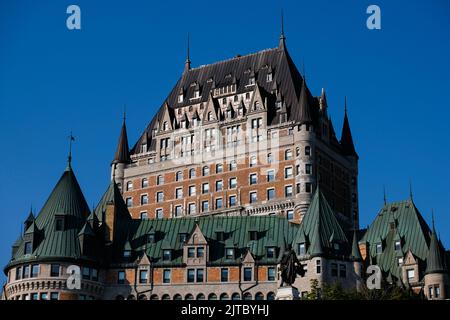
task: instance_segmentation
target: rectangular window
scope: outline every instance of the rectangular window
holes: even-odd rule
[[[401,250],[401,244],[400,240],[396,240],[398,241],[395,241],[394,245],[394,249],[397,251]]]
[[[127,207],[132,207],[133,205],[133,201],[131,197],[127,197],[129,198],[126,198],[126,203]]]
[[[321,273],[321,260],[316,260],[316,273],[319,274]]]
[[[228,282],[228,268],[221,268],[221,282]]]
[[[30,298],[30,300],[38,300],[38,293],[31,293]]]
[[[170,283],[171,279],[171,270],[169,269],[164,269],[163,274],[163,283]]]
[[[377,243],[376,246],[376,252],[377,254],[381,254],[382,252],[382,243]]]
[[[274,258],[275,256],[275,248],[273,247],[268,247],[267,250],[267,258]]]
[[[22,269],[23,268],[19,267],[17,268],[16,269],[16,278],[14,279],[19,280],[22,278]]]
[[[293,188],[290,184],[289,186],[285,186],[285,197],[289,197],[293,196]]]
[[[204,269],[197,269],[196,272],[196,282],[204,282]]]
[[[223,172],[223,165],[221,164],[217,164],[216,167],[216,173],[220,173]]]
[[[285,170],[285,179],[288,179],[293,177],[293,168],[291,167],[286,167]]]
[[[142,283],[147,283],[148,273],[148,271],[146,270],[140,270],[139,273],[139,283],[144,284]]]
[[[346,278],[346,265],[344,264],[340,264],[339,269],[339,277],[344,278]]]
[[[233,259],[234,257],[234,249],[232,248],[227,248],[226,251],[226,259]]]
[[[163,261],[170,261],[171,259],[171,251],[170,249],[166,249],[164,250],[163,251]]]
[[[44,292],[40,294],[40,300],[48,300],[48,293]]]
[[[311,183],[305,183],[305,192],[307,193],[311,193],[312,191],[312,187]]]
[[[202,186],[202,193],[205,194],[209,193],[209,183],[203,183]]]
[[[202,201],[202,212],[207,212],[209,209],[209,202],[207,201]]]
[[[189,283],[193,283],[195,280],[195,269],[188,269],[187,272],[187,282]]]
[[[244,281],[252,281],[252,268],[248,267],[245,267],[244,270]]]
[[[94,281],[98,281],[98,270],[94,268],[92,269],[91,270],[91,280]]]
[[[144,211],[140,213],[140,219],[143,220],[147,219],[148,217],[148,215],[146,211]]]
[[[50,300],[59,300],[59,294],[56,292],[52,292],[50,295]]]
[[[86,280],[89,280],[90,278],[90,268],[84,267],[82,269],[82,278]]]
[[[409,282],[413,282],[415,277],[415,274],[414,269],[408,269],[407,272],[407,277]]]
[[[267,272],[268,270],[267,276],[267,280],[270,281],[275,281],[276,277],[275,267],[268,267]]]
[[[23,273],[22,278],[24,279],[29,278],[30,272],[30,267],[31,266],[27,265],[23,267]]]
[[[197,247],[197,258],[200,258],[204,257],[204,247]]]
[[[33,266],[32,264],[31,271],[31,276],[32,278],[37,277],[38,277],[39,273],[39,265],[35,264]]]
[[[188,206],[188,212],[191,216],[192,215],[196,213],[196,204],[194,203],[190,203]]]
[[[305,173],[308,174],[312,174],[312,164],[305,164]]]
[[[332,263],[331,266],[331,276],[336,277],[338,276],[338,265],[336,263]]]
[[[268,170],[267,173],[267,182],[271,182],[275,181],[275,171],[273,170]]]
[[[175,207],[175,217],[180,217],[182,214],[182,207],[183,206],[179,205]]]
[[[53,277],[59,277],[60,275],[60,265],[58,264],[51,264],[51,269],[50,276]]]
[[[163,202],[164,198],[164,194],[161,190],[160,192],[157,192],[157,202]]]
[[[215,201],[215,208],[218,209],[222,208],[223,204],[223,202],[222,198],[217,198]]]
[[[195,256],[195,248],[193,247],[189,247],[188,250],[188,258],[194,258]]]
[[[306,253],[306,247],[305,243],[302,243],[298,244],[298,254],[301,255],[305,255]]]
[[[182,188],[178,188],[176,189],[176,193],[175,195],[176,199],[182,199],[183,195],[183,190]]]
[[[141,195],[141,205],[145,205],[148,204],[148,195]]]
[[[250,195],[250,203],[254,203],[257,202],[257,192],[251,192]]]
[[[25,254],[31,254],[32,252],[32,242],[28,241],[29,242],[25,242],[24,253]]]
[[[294,211],[292,210],[287,210],[287,220],[293,220],[294,216]]]
[[[156,218],[158,219],[162,219],[164,217],[163,213],[163,209],[157,209],[156,212]]]
[[[196,194],[196,187],[194,186],[189,186],[189,196],[195,196]]]
[[[253,174],[251,174],[250,177],[250,185],[253,185],[257,183],[257,174],[255,173]]]
[[[216,192],[224,190],[223,189],[223,181],[221,180],[217,180],[215,184]]]
[[[275,197],[275,189],[273,188],[269,189],[267,191],[267,200],[273,200]]]
[[[234,195],[232,196],[230,196],[229,199],[229,206],[235,206],[236,204],[236,196]]]
[[[234,176],[233,178],[230,178],[229,183],[229,188],[236,188],[237,186],[237,180]]]
[[[118,278],[117,283],[120,284],[124,284],[125,282],[125,271],[118,271]]]
[[[62,218],[56,218],[56,222],[55,229],[57,231],[62,231],[64,228],[64,219]]]
[[[438,285],[439,286],[435,286],[435,298],[440,298],[440,286]]]

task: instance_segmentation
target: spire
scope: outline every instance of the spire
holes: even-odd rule
[[[387,203],[387,200],[386,189],[384,185],[383,186],[383,191],[384,201],[384,205],[388,204]]]
[[[409,185],[409,196],[411,201],[413,201],[413,195],[412,186],[412,182],[410,178]]]
[[[188,32],[187,37],[187,54],[185,62],[184,72],[189,71],[191,67],[190,52],[190,37]]]
[[[284,17],[283,10],[281,10],[281,31],[279,41],[279,47],[280,49],[284,49],[285,47],[285,42],[286,38],[284,32]]]
[[[130,156],[129,152],[127,135],[126,126],[126,115],[124,110],[123,122],[120,137],[118,143],[118,144],[113,162],[113,164],[122,163],[126,163],[130,161]]]
[[[349,156],[353,156],[357,159],[359,158],[356,152],[353,141],[347,114],[347,100],[345,96],[344,118],[340,144],[345,154]]]
[[[427,264],[425,274],[436,273],[442,273],[446,272],[444,257],[442,252],[441,247],[437,238],[434,222],[434,212],[433,215],[433,226],[429,249],[426,262]]]
[[[306,80],[303,78],[301,91],[299,101],[300,113],[300,117],[299,122],[302,123],[311,123],[312,121],[312,112],[311,107],[309,102],[308,91],[306,84]]]
[[[68,165],[66,170],[70,170],[71,168],[72,152],[72,143],[75,139],[72,134],[72,130],[70,133],[70,136],[68,137],[69,141],[69,146],[68,161]]]

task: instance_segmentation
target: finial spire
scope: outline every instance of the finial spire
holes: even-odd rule
[[[186,71],[190,70],[191,66],[190,53],[190,35],[188,31],[187,38],[187,54],[185,62],[185,66],[184,70],[186,73]]]
[[[435,222],[434,213],[434,209],[432,209],[432,224],[433,232],[435,232]]]
[[[68,165],[69,169],[71,167],[72,153],[72,143],[75,139],[73,135],[72,136],[72,132],[71,130],[69,137],[68,135],[69,141],[69,148],[68,161]]]
[[[387,203],[387,200],[386,189],[384,185],[383,186],[384,201],[384,205],[388,204]]]
[[[411,179],[410,178],[409,185],[409,192],[411,202],[413,200],[413,196],[412,183]]]
[[[285,46],[285,40],[286,38],[284,32],[284,18],[283,9],[281,9],[281,30],[279,42],[279,48],[284,48]]]
[[[125,124],[126,120],[126,104],[124,104],[123,115],[123,121]]]

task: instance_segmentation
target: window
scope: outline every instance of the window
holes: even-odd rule
[[[297,183],[296,186],[296,193],[300,193],[301,191],[301,187],[300,183]]]
[[[321,273],[321,260],[316,260],[316,273],[319,274]]]
[[[91,280],[94,281],[98,281],[98,270],[94,268],[92,269],[91,270]]]
[[[267,158],[267,163],[269,164],[273,163],[273,159],[274,161],[272,153],[268,153]]]
[[[125,271],[118,271],[118,278],[117,283],[120,284],[124,284],[125,282]]]
[[[272,80],[272,73],[268,73],[266,76],[266,82],[271,82]]]
[[[250,175],[250,180],[249,178],[250,182],[249,180],[250,185],[253,185],[257,183],[257,175],[258,174],[254,173]]]
[[[285,170],[285,179],[288,179],[293,177],[293,168],[291,167],[287,167],[283,170]]]
[[[258,232],[256,231],[249,231],[249,234],[250,240],[258,240]]]
[[[294,211],[292,210],[287,210],[287,220],[293,220],[294,216]]]
[[[62,217],[56,217],[55,226],[55,230],[58,231],[63,231],[64,229],[64,218]]]
[[[312,174],[312,164],[305,164],[305,173],[308,174]]]
[[[48,300],[48,293],[44,292],[40,294],[40,300]]]
[[[162,219],[164,217],[163,213],[163,209],[158,209],[156,210],[156,214],[155,214],[157,219]]]
[[[273,247],[268,247],[267,250],[267,258],[272,259],[270,258],[275,258],[275,248]]]
[[[188,193],[189,196],[195,196],[196,194],[196,187],[194,186],[189,186]]]
[[[163,274],[163,283],[170,283],[171,279],[171,270],[169,269],[164,269]]]
[[[275,171],[273,170],[268,170],[267,173],[267,182],[273,182],[275,179]]]
[[[147,283],[148,271],[146,270],[140,270],[139,273],[139,283]]]
[[[190,203],[188,206],[188,214],[192,215],[196,213],[196,204],[194,203]]]
[[[145,195],[141,195],[141,205],[145,205],[148,204],[148,196],[146,193]]]
[[[252,268],[248,267],[245,267],[244,270],[244,281],[252,281]]]
[[[127,188],[126,186],[127,191],[132,191],[133,189],[133,185],[132,181],[128,181],[127,184]]]
[[[189,178],[195,178],[196,175],[195,170],[194,168],[193,168],[189,170]]]
[[[228,170],[232,171],[237,169],[237,165],[236,161],[231,161],[230,165],[229,163],[229,167],[230,169]]]
[[[229,188],[236,188],[237,186],[237,178],[235,177],[231,178],[230,177],[229,184]]]
[[[164,184],[164,177],[162,175],[158,175],[160,176],[157,176],[157,185],[161,185]]]
[[[126,198],[126,203],[127,207],[132,207],[133,205],[133,201],[131,197],[127,197],[129,198]]]
[[[346,278],[346,265],[344,264],[340,264],[339,269],[339,277],[344,278]]]
[[[415,274],[414,269],[409,269],[408,268],[407,273],[408,282],[413,282],[415,277]]]
[[[208,112],[207,119],[208,121],[212,121],[213,119],[212,112]]]
[[[164,249],[163,252],[163,261],[170,261],[171,259],[171,250],[169,249]]]
[[[305,156],[310,156],[311,154],[311,147],[310,146],[306,146],[305,149]]]
[[[234,259],[234,248],[226,248],[225,252],[226,254],[226,259]]]
[[[151,232],[153,233],[148,234],[147,238],[147,242],[151,244],[154,243],[155,243],[155,233]]]
[[[181,188],[176,188],[175,197],[177,199],[182,199],[183,195],[183,189]]]
[[[189,247],[187,251],[188,251],[188,258],[195,258],[195,248],[193,247]]]
[[[163,129],[164,131],[168,130],[168,123],[166,120],[163,124]]]
[[[275,267],[268,267],[267,272],[268,270],[267,276],[267,280],[270,281],[275,281],[276,277],[276,274]]]
[[[377,243],[376,246],[376,252],[377,254],[381,254],[382,252],[382,243],[380,242],[381,243]]]
[[[403,259],[404,258],[401,257],[397,258],[397,262],[398,266],[401,266],[403,263]]]
[[[30,267],[31,266],[27,265],[23,267],[23,271],[22,278],[24,279],[29,278],[30,271]]]
[[[124,250],[123,255],[123,257],[127,258],[131,257],[131,251],[129,250]]]
[[[257,160],[256,156],[252,156],[250,159],[250,167],[253,167],[257,165]]]
[[[50,300],[58,300],[59,298],[59,294],[56,292],[52,292],[50,295]]]
[[[400,251],[401,249],[401,244],[400,240],[396,240],[394,244],[394,248],[396,251]]]
[[[30,300],[38,300],[38,293],[32,293],[30,297]]]
[[[202,169],[202,175],[205,176],[209,175],[209,168],[208,166],[204,166]]]
[[[221,282],[228,282],[228,268],[221,268]]]
[[[273,200],[275,197],[275,189],[273,188],[269,189],[267,191],[267,200]]]
[[[175,217],[179,217],[182,216],[182,206],[180,205],[176,206],[175,207]]]
[[[202,201],[202,212],[207,212],[209,209],[209,202],[207,201]]]
[[[293,194],[293,189],[292,185],[288,185],[290,186],[285,186],[285,197],[291,197]]]
[[[26,243],[25,241],[24,254],[31,254],[32,252],[32,242],[28,241]]]
[[[90,268],[84,267],[82,269],[82,278],[86,280],[89,280],[90,278]]]
[[[58,264],[51,264],[50,276],[53,277],[59,277],[60,275],[60,265]]]
[[[148,219],[148,215],[146,211],[144,211],[140,213],[140,219],[143,220]]]
[[[223,182],[222,180],[218,180],[217,182],[216,180],[215,186],[216,192],[224,190],[223,189]]]
[[[196,272],[196,282],[203,282],[204,280],[204,269],[197,269]]]
[[[37,277],[38,277],[39,273],[39,265],[35,264],[33,266],[32,264],[31,271],[31,276],[32,278]]]
[[[216,198],[215,203],[215,208],[218,209],[222,208],[223,204],[223,202],[222,198]]]
[[[250,203],[254,203],[257,202],[257,192],[251,192],[250,195]]]
[[[188,269],[187,272],[187,282],[189,283],[193,283],[195,279],[195,269]]]
[[[197,247],[197,258],[203,258],[204,256],[204,247]]]
[[[287,149],[285,152],[285,160],[291,160],[292,158],[292,151],[291,149]]]
[[[176,181],[182,181],[183,177],[183,173],[180,171],[179,170],[176,174]]]
[[[141,182],[141,187],[144,188],[148,187],[148,180],[147,178],[143,178]]]
[[[216,164],[216,173],[220,173],[223,172],[223,165],[221,164]]]
[[[305,255],[306,253],[306,247],[305,243],[302,243],[298,244],[298,254],[301,255]]]
[[[435,298],[440,298],[440,286],[438,285],[436,286],[435,287]]]
[[[250,94],[248,91],[245,96],[246,100],[249,100],[250,98]]]
[[[202,193],[205,194],[209,193],[209,183],[203,183],[202,186]]]
[[[338,265],[335,263],[331,263],[331,276],[336,277],[338,276]]]
[[[311,183],[305,183],[305,192],[307,193],[311,193],[312,191],[312,187]]]
[[[229,206],[235,206],[236,204],[236,197],[237,196],[233,195],[229,197]]]

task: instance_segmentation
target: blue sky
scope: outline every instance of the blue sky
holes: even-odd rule
[[[191,65],[196,66],[277,46],[280,27],[280,9],[284,9],[288,50],[299,68],[305,62],[308,84],[313,94],[319,95],[322,87],[326,88],[330,112],[339,136],[342,124],[344,95],[348,100],[349,119],[360,161],[359,189],[362,228],[370,223],[383,203],[383,186],[385,184],[389,202],[409,197],[409,183],[411,179],[416,204],[429,223],[434,209],[438,229],[445,245],[450,248],[450,190],[447,185],[450,180],[450,125],[450,3],[444,0],[428,1],[231,1],[225,2],[201,1],[182,2],[162,1],[46,1],[18,0],[0,2],[0,182],[0,245],[0,265],[4,266],[10,257],[11,245],[17,237],[31,205],[39,211],[65,167],[68,147],[68,134],[72,130],[75,136],[73,167],[89,204],[96,203],[108,185],[111,162],[120,130],[123,106],[127,104],[127,120],[130,143],[134,143],[181,74],[185,58],[186,34],[191,33]],[[82,30],[71,31],[66,28],[66,9],[71,3],[81,6]],[[368,30],[366,9],[372,3],[381,7],[381,30]]]

